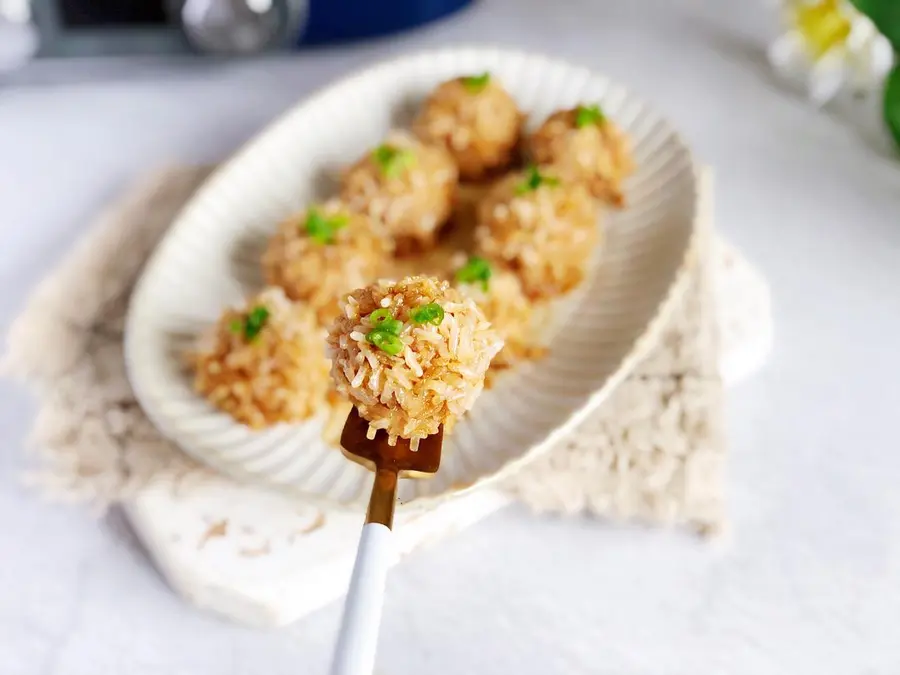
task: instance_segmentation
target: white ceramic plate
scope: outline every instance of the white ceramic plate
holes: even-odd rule
[[[324,420],[254,432],[213,409],[194,393],[179,359],[186,340],[217,319],[222,309],[260,287],[259,246],[280,220],[327,189],[322,177],[378,143],[388,129],[408,120],[409,111],[439,82],[458,75],[488,70],[509,90],[534,125],[558,108],[596,101],[632,138],[638,170],[625,187],[630,208],[608,216],[601,264],[588,281],[584,294],[551,344],[548,358],[519,369],[485,393],[446,443],[442,468],[432,481],[404,481],[400,496],[403,503],[443,497],[506,473],[551,444],[586,415],[633,366],[655,338],[666,310],[675,301],[695,230],[699,189],[690,152],[671,126],[652,107],[598,73],[543,56],[490,48],[452,48],[404,57],[352,75],[300,104],[245,148],[213,176],[186,207],[149,262],[133,297],[126,331],[126,356],[132,384],[145,410],[160,430],[195,458],[235,477],[268,482],[332,504],[356,505],[366,500],[371,477],[321,440]]]

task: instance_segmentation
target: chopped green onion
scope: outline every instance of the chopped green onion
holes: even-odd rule
[[[375,149],[372,153],[372,158],[378,165],[384,175],[388,177],[397,177],[408,168],[415,163],[416,158],[414,153],[410,150],[402,148],[398,148],[388,144],[384,144]]]
[[[260,305],[252,309],[248,314],[244,322],[243,329],[245,341],[252,342],[260,333],[264,327],[270,315],[270,311],[267,307]]]
[[[393,318],[391,310],[387,308],[380,308],[373,311],[368,317],[371,324],[377,327],[382,323]]]
[[[489,282],[492,272],[489,262],[483,258],[476,256],[472,256],[465,265],[455,272],[455,277],[459,283],[473,284],[480,281],[484,291],[488,291]]]
[[[398,335],[402,332],[403,326],[402,322],[393,318],[384,321],[379,324],[378,329],[394,335]]]
[[[559,179],[541,174],[537,166],[531,163],[526,169],[526,174],[525,178],[516,188],[516,194],[521,195],[526,193],[535,191],[542,186],[554,187],[560,184]]]
[[[233,319],[231,323],[228,324],[228,330],[237,335],[244,332],[244,322],[239,319]]]
[[[403,343],[398,336],[385,330],[379,329],[375,329],[366,334],[366,340],[379,349],[393,356],[399,354],[404,348]]]
[[[586,126],[603,124],[606,120],[605,115],[598,104],[589,106],[578,106],[576,112],[575,127],[582,128]]]
[[[328,218],[324,216],[315,208],[310,208],[308,212],[304,226],[307,233],[312,239],[321,244],[329,244],[334,242],[336,232],[348,224],[349,219],[346,215],[340,214]]]
[[[380,308],[373,311],[369,316],[369,321],[373,326],[373,330],[383,331],[395,335],[399,335],[403,328],[403,323],[393,317],[390,309],[386,308]]]
[[[487,86],[490,81],[490,72],[485,72],[475,76],[469,76],[461,78],[462,84],[472,93],[479,93]]]
[[[433,302],[413,309],[410,316],[413,322],[419,324],[429,323],[435,325],[440,325],[444,318],[445,314],[444,310],[440,304]]]

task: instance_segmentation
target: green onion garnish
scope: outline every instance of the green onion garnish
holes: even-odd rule
[[[402,331],[403,327],[403,323],[393,317],[389,308],[380,308],[369,314],[369,321],[373,326],[373,330],[383,331],[395,335],[399,335]]]
[[[391,334],[399,336],[403,328],[403,323],[396,319],[392,318],[382,322],[378,327],[379,330],[382,330]]]
[[[461,80],[462,84],[472,93],[479,93],[487,86],[490,80],[490,72],[485,72],[479,75],[463,77]]]
[[[410,315],[413,322],[417,324],[422,324],[429,323],[435,325],[440,325],[444,318],[445,314],[444,310],[440,304],[433,302],[413,309]]]
[[[461,283],[472,284],[480,282],[484,291],[487,291],[489,286],[489,279],[491,278],[492,272],[490,265],[486,259],[476,256],[472,256],[463,267],[456,271],[455,276],[456,280]]]
[[[387,308],[380,308],[373,311],[368,317],[371,324],[376,327],[387,320],[394,319],[391,310]]]
[[[260,333],[264,327],[270,315],[270,311],[267,307],[260,305],[252,309],[247,315],[243,324],[243,331],[244,337],[247,342],[253,341]],[[233,327],[236,322],[232,322]]]
[[[346,215],[340,214],[333,216],[329,218],[324,216],[315,208],[310,208],[308,212],[304,226],[307,233],[312,239],[321,244],[329,244],[334,242],[336,232],[348,224],[349,219]]]
[[[374,329],[365,335],[367,341],[379,349],[393,356],[398,354],[403,351],[404,345],[398,336],[385,330],[379,329]]]
[[[534,191],[543,186],[554,187],[560,184],[559,179],[541,174],[537,166],[531,163],[526,169],[526,177],[516,188],[516,194],[519,195]]]
[[[578,106],[576,112],[575,127],[580,128],[591,125],[599,125],[604,123],[606,119],[605,115],[598,105],[592,105],[590,106]]]
[[[229,327],[230,332],[235,334],[239,334],[243,332],[244,328],[244,322],[240,319],[235,319],[230,322]]]
[[[385,176],[390,177],[395,177],[399,175],[408,168],[415,163],[416,156],[411,150],[395,147],[384,143],[372,152],[372,158],[378,165]]]

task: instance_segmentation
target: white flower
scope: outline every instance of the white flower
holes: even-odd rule
[[[782,0],[783,15],[787,30],[768,49],[768,59],[777,71],[789,79],[803,78],[810,98],[819,106],[829,101],[847,85],[857,92],[869,92],[879,87],[893,64],[894,54],[889,41],[880,34],[872,22],[845,0]]]

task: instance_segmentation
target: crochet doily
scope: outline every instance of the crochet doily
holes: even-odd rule
[[[188,481],[210,475],[210,470],[193,461],[160,436],[138,406],[126,376],[122,344],[124,319],[130,293],[146,259],[187,199],[208,174],[209,168],[187,167],[161,170],[130,190],[124,198],[110,206],[58,268],[37,288],[21,315],[12,324],[2,369],[34,386],[40,403],[30,442],[38,456],[27,480],[52,498],[89,503],[100,510],[159,478]],[[722,387],[717,366],[718,350],[712,280],[711,235],[705,230],[699,238],[688,287],[657,347],[591,418],[548,454],[513,478],[505,487],[520,500],[537,510],[571,514],[586,512],[614,520],[634,520],[658,524],[685,524],[705,533],[717,531],[723,523],[723,480]]]

